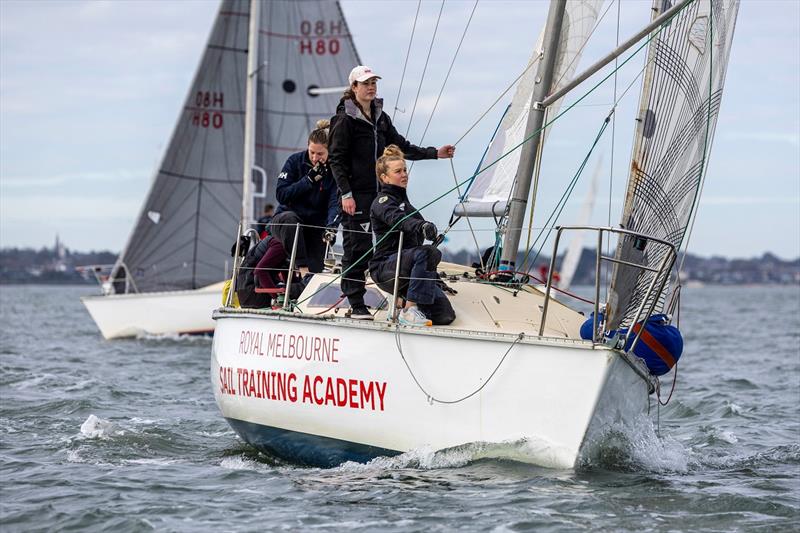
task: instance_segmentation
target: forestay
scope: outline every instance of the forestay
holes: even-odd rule
[[[193,289],[223,280],[230,259],[230,244],[241,214],[245,107],[250,2],[246,0],[223,0],[207,44],[166,151],[131,236],[114,269],[115,292],[135,291],[142,292]],[[307,135],[318,119],[332,116],[340,93],[312,94],[309,89],[347,86],[347,72],[359,62],[349,32],[337,2],[312,0],[299,2],[276,0],[262,3],[260,13],[255,163],[260,170],[253,173],[256,214],[266,202],[275,203],[275,180],[287,155],[305,148]],[[126,267],[130,283],[125,283]]]
[[[493,166],[476,176],[465,195],[464,204],[456,206],[456,214],[467,214],[471,216],[503,216],[512,190],[520,159],[520,149],[516,149]],[[579,62],[582,51],[595,26],[602,0],[569,0],[566,5],[560,40],[559,53],[555,66],[553,92],[570,82]],[[542,47],[544,32],[541,32],[527,69],[519,81],[510,106],[492,140],[483,162],[484,166],[490,164],[523,142],[537,69],[532,64],[537,61]],[[555,117],[563,99],[548,107],[548,116]],[[549,130],[545,130],[543,137],[544,141]]]
[[[699,192],[717,120],[738,7],[738,0],[696,0],[677,14],[650,43],[635,135],[631,166],[621,224],[623,228],[665,240],[679,249],[685,235]],[[616,262],[609,296],[607,329],[617,329],[620,325],[628,326],[645,297],[655,274]],[[658,268],[667,252],[665,247],[628,237],[620,239],[615,256],[617,260]],[[662,308],[666,290],[649,297],[646,305]],[[654,18],[670,6],[668,1],[654,0]],[[657,285],[666,280],[658,278]]]

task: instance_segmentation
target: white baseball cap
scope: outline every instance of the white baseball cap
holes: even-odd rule
[[[373,71],[369,66],[359,65],[351,70],[349,77],[349,81],[350,85],[356,82],[364,82],[369,79],[374,78],[381,79],[381,77],[375,73]]]

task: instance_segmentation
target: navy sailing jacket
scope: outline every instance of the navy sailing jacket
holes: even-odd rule
[[[370,266],[381,262],[396,252],[398,248],[400,231],[404,232],[403,250],[422,245],[425,241],[420,229],[426,221],[424,217],[411,205],[405,188],[383,183],[381,192],[371,205],[370,214],[371,225],[377,241],[381,241],[376,245],[373,258],[370,262]],[[407,218],[392,231],[389,236],[381,240],[397,222],[411,213],[415,213]]]
[[[281,172],[278,177],[276,188],[276,195],[279,205],[276,214],[286,211],[291,211],[297,214],[306,224],[318,226],[325,226],[334,228],[338,226],[339,207],[337,187],[328,166],[323,177],[319,182],[313,182],[307,177],[312,167],[307,151],[301,151],[291,155],[286,161]]]
[[[412,144],[397,132],[388,115],[382,112],[383,100],[376,98],[372,104],[372,115],[374,122],[367,119],[352,99],[342,99],[337,107],[337,112],[331,121],[331,133],[329,141],[329,162],[335,180],[342,194],[353,193],[354,195],[368,193],[373,199],[379,189],[375,167],[377,158],[381,156],[385,147],[394,143],[400,148],[407,160],[437,159],[437,149],[433,147],[422,148]]]

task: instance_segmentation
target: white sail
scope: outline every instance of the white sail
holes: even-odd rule
[[[565,290],[569,288],[576,272],[582,255],[585,232],[581,231],[575,231],[570,241],[559,272],[560,277],[558,285],[560,289]],[[600,174],[602,166],[602,156],[598,161],[588,190],[580,211],[578,219],[576,223],[577,226],[586,226],[589,224],[594,207]]]
[[[623,228],[665,240],[680,249],[699,191],[718,116],[738,7],[738,0],[696,0],[679,12],[650,43],[635,135],[629,179],[621,224]],[[608,329],[614,329],[632,320],[643,301],[655,274],[620,263],[615,263],[608,306]],[[664,246],[649,246],[641,239],[625,237],[618,242],[616,260],[657,268],[668,251]],[[670,2],[655,0],[653,11],[654,18],[671,6]],[[646,305],[662,306],[665,290],[650,297]]]
[[[602,0],[571,0],[567,2],[561,32],[559,55],[555,65],[553,91],[558,90],[571,80],[580,59],[582,51],[596,23]],[[516,149],[485,172],[478,174],[468,190],[463,209],[471,216],[488,216],[502,214],[512,191],[520,158],[521,149]],[[541,49],[544,32],[542,32],[529,62],[529,67],[519,81],[509,109],[505,115],[484,159],[484,166],[493,162],[523,141],[531,102],[531,96],[535,84],[536,68],[532,64],[537,61]],[[556,115],[563,100],[559,100],[549,107],[549,116]],[[545,130],[544,141],[549,130]]]

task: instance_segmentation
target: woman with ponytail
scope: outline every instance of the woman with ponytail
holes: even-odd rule
[[[283,245],[287,251],[291,251],[295,224],[301,224],[297,246],[296,264],[302,273],[311,272],[321,272],[323,267],[326,244],[334,245],[339,220],[338,191],[328,165],[328,120],[319,120],[308,138],[308,149],[289,156],[277,180],[276,195],[280,204],[271,223],[272,227],[290,226],[293,231],[280,233],[287,236]]]
[[[383,112],[383,100],[377,97],[377,82],[381,78],[368,67],[363,65],[353,68],[349,75],[349,87],[338,105],[332,129],[330,165],[341,194],[344,253],[342,259],[342,268],[345,273],[341,286],[351,305],[350,318],[371,320],[372,316],[364,303],[365,285],[365,272],[371,256],[372,236],[369,231],[370,217],[369,213],[370,207],[378,192],[375,171],[376,158],[383,153],[384,147],[391,144],[397,145],[409,160],[452,158],[456,148],[451,145],[424,148],[413,145],[397,132],[389,116]]]
[[[376,163],[376,174],[381,183],[381,192],[371,205],[370,214],[372,227],[378,242],[372,259],[369,264],[370,276],[382,290],[393,294],[400,233],[404,234],[399,277],[399,295],[406,301],[398,306],[403,308],[399,316],[399,323],[406,325],[426,326],[451,324],[455,318],[455,313],[447,297],[441,289],[436,268],[441,260],[441,253],[435,246],[423,244],[425,240],[433,241],[437,238],[438,230],[432,222],[427,221],[411,204],[407,195],[408,175],[403,152],[396,145],[389,145]]]

